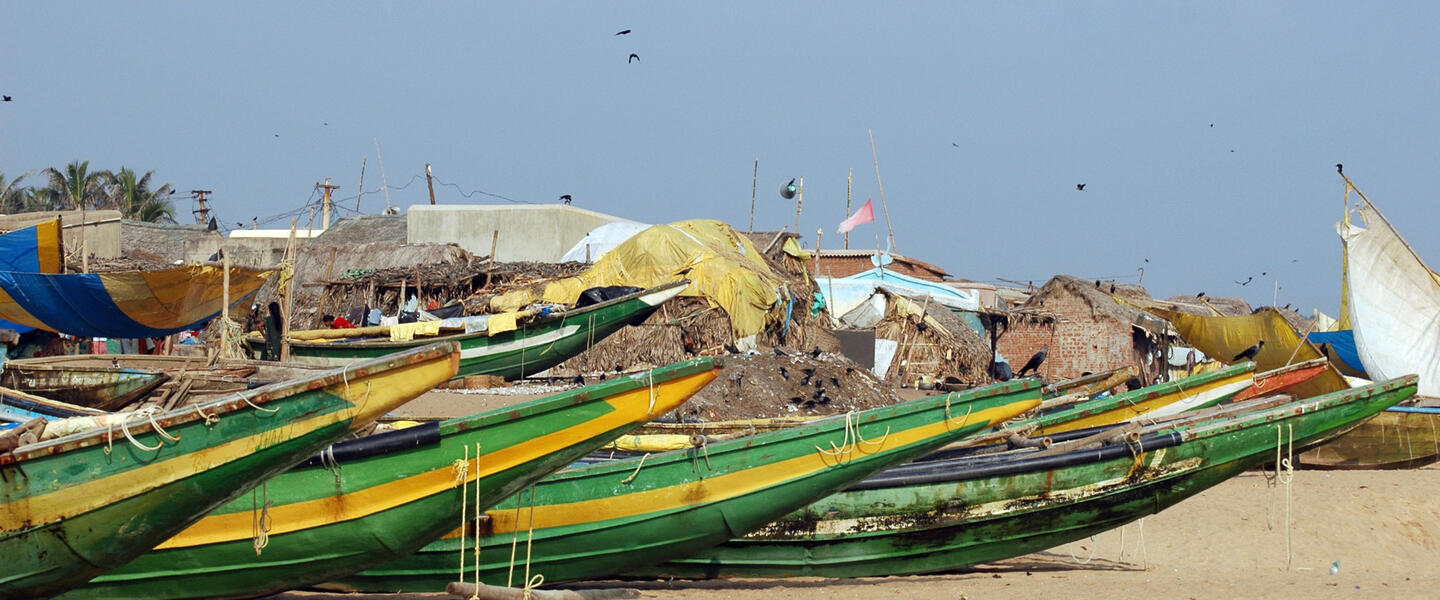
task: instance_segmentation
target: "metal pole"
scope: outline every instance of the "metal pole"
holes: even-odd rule
[[[847,178],[847,194],[846,209],[844,217],[845,219],[849,218],[851,211],[853,184],[853,168],[850,168]],[[849,249],[849,232],[847,231],[844,235],[844,249]]]
[[[756,199],[756,188],[758,181],[758,158],[756,158],[754,162],[754,172],[752,176],[752,202],[750,212],[750,218],[748,231],[753,234],[753,228]]]

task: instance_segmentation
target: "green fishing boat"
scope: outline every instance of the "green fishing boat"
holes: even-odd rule
[[[263,480],[299,462],[334,441],[450,377],[458,366],[458,348],[451,344],[435,344],[391,356],[154,415],[126,414],[88,431],[25,445],[0,456],[0,556],[0,598],[44,598],[53,596],[127,562],[199,519],[208,511],[255,487]]]
[[[1108,436],[1102,435],[1045,450],[1029,449],[914,463],[891,469],[792,513],[753,533],[656,567],[631,571],[630,575],[692,578],[816,576],[829,577],[883,576],[941,571],[1022,555],[1090,536],[1159,511],[1248,469],[1275,459],[1278,449],[1296,452],[1327,440],[1416,393],[1416,377],[1408,377],[1300,401],[1282,395],[1176,416],[1170,422]]]
[[[68,593],[65,598],[109,599],[238,598],[259,596],[334,579],[407,555],[450,531],[475,514],[653,417],[674,409],[717,376],[722,360],[702,358],[471,416],[432,423],[335,445],[311,460],[268,481],[259,497],[269,526],[264,546],[255,542],[256,501],[245,497],[222,507],[129,564]]]
[[[821,420],[788,429],[681,450],[571,468],[544,479],[535,488],[505,501],[480,522],[480,564],[466,563],[463,580],[517,586],[540,574],[547,584],[605,576],[700,550],[748,531],[872,473],[986,429],[1039,404],[1040,381],[1031,379],[922,399]],[[459,556],[473,551],[474,544],[464,530],[456,531],[414,554],[324,587],[364,591],[436,591],[461,578]],[[519,565],[511,578],[509,557],[518,556]]]
[[[384,355],[431,341],[444,340],[458,342],[461,346],[461,368],[455,377],[486,374],[512,380],[534,375],[579,354],[626,325],[643,321],[664,302],[680,294],[689,283],[682,280],[595,304],[568,310],[538,313],[526,320],[523,315],[513,330],[492,334],[487,330],[465,333],[463,325],[457,333],[448,333],[442,328],[437,336],[417,336],[411,341],[392,341],[387,332],[384,338],[363,338],[320,341],[292,340],[290,346],[291,360],[303,363],[331,366]],[[264,346],[264,338],[251,337],[245,340],[252,350],[258,353]],[[349,335],[358,330],[327,330],[316,334],[331,335]]]

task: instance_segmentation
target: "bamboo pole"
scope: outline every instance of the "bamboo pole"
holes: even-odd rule
[[[866,129],[869,133],[872,151],[877,179],[877,183],[882,200],[882,208],[885,215],[889,239],[889,246],[891,251],[898,251],[898,247],[895,243],[893,228],[888,211],[888,206],[883,188],[878,161],[878,154],[874,141],[873,130]]]
[[[748,232],[753,233],[754,227],[754,219],[756,199],[756,193],[758,181],[758,156],[754,162],[754,171],[752,175],[752,200],[750,212],[750,218]]]
[[[221,351],[222,355],[228,352],[230,340],[229,336],[230,314],[230,268],[231,260],[229,254],[225,253],[222,258],[223,271],[222,282],[222,303]]]
[[[848,219],[851,213],[853,184],[853,167],[851,167],[847,176],[847,188],[846,207],[844,219]],[[844,233],[844,243],[843,248],[849,250],[849,231]]]
[[[433,176],[430,164],[428,162],[425,166],[426,179],[429,192],[429,197],[430,205],[436,205],[436,198],[433,185]]]
[[[366,163],[368,159],[368,155],[362,156],[362,168],[360,174],[359,185],[357,188],[356,211],[357,215],[360,214],[360,205],[363,194],[363,185]]]
[[[293,312],[294,267],[296,235],[296,229],[298,225],[298,219],[292,219],[292,225],[285,255],[290,273],[290,280],[286,282],[282,318],[281,362],[287,362],[290,358],[290,334]]]
[[[820,276],[820,264],[821,241],[823,238],[823,228],[817,229],[817,243],[814,255],[813,265],[816,279]]]

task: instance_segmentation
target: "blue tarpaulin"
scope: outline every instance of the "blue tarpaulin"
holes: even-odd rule
[[[1328,344],[1335,356],[1362,377],[1368,378],[1363,364],[1358,355],[1352,330],[1343,330],[1332,332],[1315,332],[1308,335],[1307,339],[1317,344]]]

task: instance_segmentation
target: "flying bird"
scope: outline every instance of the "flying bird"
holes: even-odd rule
[[[1084,191],[1086,185],[1085,183],[1081,183],[1076,185],[1076,187],[1077,191]]]
[[[958,148],[958,143],[956,143],[952,142],[952,146]]]
[[[573,200],[571,195],[567,194],[559,197],[559,201],[560,200],[566,205],[571,205]]]
[[[1249,360],[1254,358],[1262,348],[1265,342],[1261,340],[1254,345],[1234,356],[1233,361]]]
[[[1241,281],[1237,281],[1234,283],[1240,284],[1238,285],[1244,286],[1251,282],[1253,280],[1253,276],[1248,276],[1247,279],[1242,282]]]
[[[1017,374],[1017,377],[1024,377],[1027,371],[1038,370],[1048,356],[1048,345],[1042,347],[1039,351],[1028,360]]]
[[[1211,128],[1215,127],[1214,126],[1214,123],[1210,123],[1209,126]]]
[[[6,102],[10,102],[12,101],[12,97],[8,95],[4,95],[3,97],[3,101]]]
[[[635,53],[631,53],[628,58],[627,63],[632,63],[639,60],[640,57],[636,54]]]
[[[625,29],[620,31],[615,34],[617,36],[630,34],[632,30],[630,29]]]

